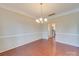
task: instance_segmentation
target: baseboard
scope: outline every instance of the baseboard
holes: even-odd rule
[[[66,45],[75,47],[79,48],[79,46],[75,45],[69,44],[68,43],[56,40],[57,43],[60,43]]]

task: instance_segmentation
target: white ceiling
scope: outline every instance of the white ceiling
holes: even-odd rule
[[[31,17],[36,18],[37,16],[37,18],[41,16],[41,10],[40,12],[41,6],[40,8],[40,3],[7,3],[3,4],[0,4],[0,7],[4,7],[3,8],[17,12],[27,15],[29,15]],[[46,16],[47,16],[52,13],[56,13],[56,15],[59,14],[64,13],[68,11],[75,10],[73,9],[78,9],[79,7],[79,3],[44,3],[43,6],[43,15]]]

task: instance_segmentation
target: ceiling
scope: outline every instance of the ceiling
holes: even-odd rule
[[[24,14],[29,16],[33,18],[37,18],[41,16],[41,8],[40,3],[2,3],[4,4],[0,4],[0,7],[10,10],[16,12]],[[74,10],[75,9],[79,9],[79,3],[44,3],[43,6],[43,16],[47,16],[52,13],[56,13],[56,15],[59,14],[64,13],[68,11]]]

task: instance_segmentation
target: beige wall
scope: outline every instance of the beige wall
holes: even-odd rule
[[[41,34],[42,36],[41,31],[41,25],[36,23],[34,19],[30,18],[27,16],[22,15],[17,13],[6,10],[2,8],[0,8],[0,52],[2,52],[16,47],[30,42],[40,39],[42,37]]]

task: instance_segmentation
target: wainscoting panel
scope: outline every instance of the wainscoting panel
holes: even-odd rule
[[[42,32],[42,38],[47,39],[48,39],[48,32]]]
[[[79,39],[79,35],[77,34],[65,33],[57,33],[56,36],[56,41],[59,41],[57,42],[68,44],[74,46],[79,47],[79,42],[78,44]]]
[[[0,44],[1,49],[0,47],[0,53],[11,49],[15,48],[19,46],[21,46],[25,44],[29,43],[33,41],[41,39],[41,34],[42,36],[41,32],[35,32],[33,33],[26,33],[13,35],[0,36],[0,42],[1,46]]]
[[[56,33],[56,41],[61,43],[68,44],[74,46],[79,47],[79,34],[75,34],[67,33]],[[43,32],[43,38],[48,39],[48,33],[47,32]]]

